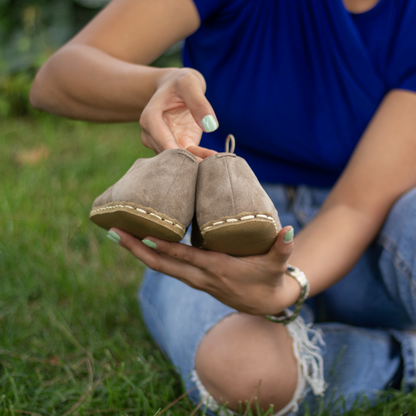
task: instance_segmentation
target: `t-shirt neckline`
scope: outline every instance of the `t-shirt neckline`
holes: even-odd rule
[[[366,11],[359,13],[352,12],[347,9],[344,4],[343,0],[340,0],[344,8],[347,13],[354,17],[357,16],[366,16],[375,12],[376,12],[386,0],[379,0],[373,7]]]

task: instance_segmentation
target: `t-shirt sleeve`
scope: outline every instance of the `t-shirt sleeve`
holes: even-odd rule
[[[396,11],[401,16],[395,40],[391,45],[390,58],[388,63],[386,76],[390,89],[404,89],[416,92],[416,2],[407,0],[405,9]]]
[[[244,3],[248,0],[193,0],[196,7],[200,16],[201,22],[202,22],[211,17],[215,15],[221,14],[238,7],[243,3]]]
[[[193,0],[196,7],[200,16],[201,21],[205,20],[213,14],[221,9],[227,1],[228,0]]]

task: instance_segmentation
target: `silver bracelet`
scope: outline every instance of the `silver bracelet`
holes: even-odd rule
[[[264,318],[276,323],[280,323],[287,324],[295,320],[298,316],[305,300],[307,299],[310,290],[309,283],[304,273],[299,269],[293,266],[289,265],[287,268],[286,273],[296,279],[299,284],[301,288],[300,296],[295,304],[295,308],[293,312],[289,310],[284,310],[280,316],[273,315],[264,315]]]

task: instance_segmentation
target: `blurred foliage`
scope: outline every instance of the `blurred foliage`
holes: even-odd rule
[[[28,100],[28,96],[33,78],[39,68],[59,47],[67,41],[95,16],[110,0],[0,0],[0,119],[8,117],[34,114]],[[155,62],[157,66],[180,66],[179,47],[174,47]]]
[[[63,44],[97,13],[103,6],[107,4],[109,0],[0,0],[0,74],[8,74],[39,67],[57,47]]]
[[[28,100],[28,95],[31,83],[36,72],[55,50],[68,40],[98,12],[101,8],[107,4],[109,0],[0,0],[0,118],[11,116],[25,115],[32,112]]]

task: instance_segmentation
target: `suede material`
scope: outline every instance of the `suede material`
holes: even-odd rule
[[[233,154],[227,153],[220,153],[206,159],[199,164],[198,178],[197,183],[196,208],[197,221],[200,227],[209,222],[243,213],[259,213],[268,212],[273,218],[279,230],[281,227],[277,212],[271,200],[260,184],[257,178],[245,160]]]
[[[198,162],[192,154],[182,149],[167,150],[152,158],[146,159],[138,159],[125,175],[115,184],[108,189],[94,201],[93,208],[115,201],[133,202],[145,207],[149,207],[158,212],[176,220],[185,227],[189,225],[194,215],[196,183],[198,168]]]

